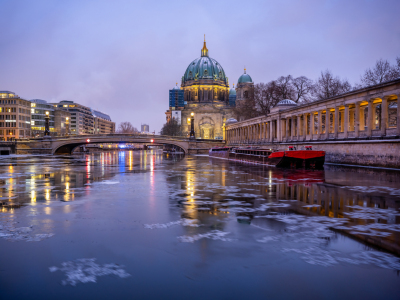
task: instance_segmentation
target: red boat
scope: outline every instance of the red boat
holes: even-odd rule
[[[267,160],[267,164],[274,165],[278,167],[299,168],[305,168],[320,169],[323,167],[325,159],[325,151],[314,151],[311,146],[305,146],[306,150],[294,150],[294,147],[289,147],[289,151],[280,151],[274,152],[269,155]]]
[[[251,163],[262,164],[279,167],[286,168],[322,169],[325,161],[325,151],[316,151],[312,150],[312,146],[305,146],[305,150],[298,150],[294,147],[290,146],[288,151],[280,151],[272,152],[271,149],[238,148],[231,148],[227,147],[210,149],[209,156],[214,157],[225,158],[231,160]]]

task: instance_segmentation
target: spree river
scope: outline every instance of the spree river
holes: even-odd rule
[[[400,261],[398,256],[400,243],[400,173],[370,169],[327,166],[321,171],[283,170],[233,162],[204,156],[165,156],[161,151],[109,152],[68,157],[40,156],[16,156],[0,159],[0,299],[289,299],[400,299]]]

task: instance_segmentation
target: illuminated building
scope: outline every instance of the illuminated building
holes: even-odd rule
[[[55,109],[54,114],[54,130],[57,136],[62,136],[69,135],[70,133],[70,126],[71,116],[70,112],[63,110],[59,109]]]
[[[30,99],[31,105],[31,133],[33,137],[42,136],[44,135],[45,127],[45,120],[46,112],[49,112],[49,128],[51,135],[55,135],[54,117],[54,113],[55,109],[52,105],[47,103],[47,101],[39,99]]]
[[[141,124],[141,133],[144,134],[149,134],[149,125],[147,124]]]
[[[236,104],[236,93],[242,92],[243,87],[249,88],[247,85],[238,86],[236,90],[230,89],[228,79],[222,66],[214,59],[209,57],[205,40],[201,52],[201,56],[190,63],[183,76],[181,82],[181,87],[175,87],[169,91],[169,109],[166,113],[167,121],[174,117],[174,111],[180,111],[180,120],[185,132],[189,135],[191,128],[191,114],[194,113],[194,129],[196,138],[207,139],[224,139],[224,129],[226,120],[234,117],[234,108]],[[180,96],[183,91],[183,105]]]
[[[90,108],[74,102],[72,101],[63,100],[58,103],[53,103],[53,107],[67,111],[71,114],[70,125],[69,124],[70,130],[70,134],[75,135],[94,134],[94,118]]]
[[[27,100],[23,99],[19,97],[14,93],[9,91],[0,91],[0,141],[11,141],[18,138],[26,138],[30,137],[31,133],[31,102]]]
[[[94,133],[97,134],[106,134],[115,133],[115,122],[112,122],[110,116],[96,110],[92,110],[92,113],[94,117]]]

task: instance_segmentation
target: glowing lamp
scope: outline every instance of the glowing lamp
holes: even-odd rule
[[[192,118],[194,116],[194,112],[192,112],[191,114]]]
[[[90,141],[90,139],[87,139],[86,142],[89,143]]]
[[[151,139],[151,143],[155,142],[153,141],[155,140]]]
[[[69,117],[66,117],[66,121],[70,120],[69,119]]]
[[[49,112],[47,111],[44,113],[47,115],[49,115]]]

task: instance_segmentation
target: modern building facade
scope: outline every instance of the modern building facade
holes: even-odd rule
[[[95,124],[95,119],[90,108],[80,104],[76,103],[73,101],[64,100],[57,103],[53,103],[53,107],[67,111],[71,114],[70,127],[70,134],[75,135],[94,134]]]
[[[64,100],[60,102],[51,104],[56,108],[62,110],[66,111],[71,115],[59,113],[60,121],[64,122],[63,117],[65,120],[65,131],[69,131],[69,134],[74,135],[97,134],[107,134],[115,132],[115,123],[111,121],[110,116],[99,111],[95,110],[83,105],[76,103],[73,101]],[[63,132],[63,128],[60,123],[60,127],[58,127],[57,131]]]
[[[71,115],[68,111],[60,109],[56,109],[54,112],[54,130],[56,135],[59,136],[68,136],[70,133],[70,127]]]
[[[141,133],[144,134],[148,134],[150,130],[149,129],[149,125],[147,124],[141,124]]]
[[[39,99],[30,99],[31,105],[31,136],[36,137],[43,136],[45,129],[45,123],[46,111],[49,115],[49,129],[51,135],[56,135],[55,128],[55,121],[54,114],[55,110],[56,110],[52,104],[47,103],[47,101]]]
[[[115,123],[111,121],[111,119],[109,115],[103,113],[96,110],[92,110],[92,114],[94,118],[94,134],[110,134],[115,132]]]
[[[21,138],[29,138],[31,134],[31,102],[27,100],[21,98],[13,92],[9,91],[0,91],[0,141],[10,141]]]
[[[208,49],[205,40],[201,52],[201,57],[196,59],[190,63],[185,72],[181,82],[181,87],[175,87],[169,91],[169,109],[166,113],[167,121],[174,117],[174,111],[180,111],[180,120],[185,132],[189,135],[191,128],[191,115],[194,114],[194,123],[195,137],[202,139],[224,139],[224,129],[226,120],[234,117],[234,108],[236,105],[236,93],[243,93],[247,89],[254,88],[251,78],[245,73],[245,78],[240,77],[238,84],[246,81],[235,89],[230,89],[228,79],[222,66],[214,59],[209,57]],[[183,93],[183,106],[182,100],[179,96]],[[246,95],[251,96],[248,92]]]

